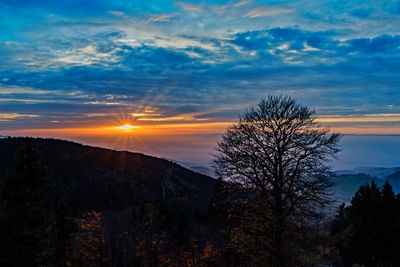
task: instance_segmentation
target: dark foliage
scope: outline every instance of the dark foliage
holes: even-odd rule
[[[50,224],[49,218],[50,216],[47,210],[50,192],[49,175],[47,170],[42,164],[40,160],[40,153],[29,143],[24,145],[18,153],[15,160],[13,173],[5,175],[1,181],[0,194],[1,201],[0,220],[0,259],[3,266],[19,266],[38,265],[43,260],[42,253],[42,248],[47,247],[48,235],[46,230]]]
[[[166,266],[199,265],[214,249],[208,242],[211,236],[210,229],[204,221],[209,198],[213,192],[215,180],[209,177],[195,173],[168,161],[135,153],[121,152],[85,146],[70,142],[51,139],[13,138],[0,139],[0,162],[2,177],[1,182],[0,245],[2,249],[0,253],[1,266],[31,266],[35,265],[58,266]],[[14,155],[25,142],[34,144],[23,148],[18,154],[14,169],[12,168]],[[35,145],[43,152],[43,157],[37,152]]]
[[[55,193],[67,201],[74,215],[78,216],[88,210],[122,210],[138,206],[144,203],[155,203],[163,200],[174,206],[173,212],[179,214],[181,210],[198,208],[204,210],[207,206],[208,200],[214,188],[215,180],[207,176],[195,173],[176,164],[166,160],[140,154],[123,151],[115,151],[107,149],[87,146],[67,141],[52,139],[28,138],[5,138],[0,140],[0,170],[10,170],[15,154],[23,143],[29,140],[32,144],[36,145],[43,155],[43,162],[50,170]]]
[[[71,235],[74,230],[75,225],[70,218],[65,205],[62,200],[57,196],[52,194],[52,185],[49,172],[42,161],[42,157],[34,145],[26,141],[16,155],[13,169],[1,179],[0,190],[0,260],[2,266],[37,266],[47,264],[55,264],[60,265],[65,262],[67,251],[70,246]],[[53,205],[56,200],[57,204]]]
[[[216,180],[194,173],[167,161],[138,154],[89,147],[65,141],[42,139],[10,138],[0,140],[1,157],[0,216],[0,266],[219,266],[276,266],[277,258],[274,249],[277,241],[270,237],[276,233],[277,217],[269,199],[257,188],[241,183],[220,179]],[[281,266],[318,266],[318,264],[350,265],[357,263],[367,266],[396,266],[400,264],[397,253],[400,249],[400,196],[395,196],[388,182],[380,189],[373,183],[359,188],[349,207],[340,206],[337,215],[331,224],[331,236],[327,234],[329,229],[328,224],[319,211],[308,209],[307,216],[291,216],[283,225],[284,251],[289,254]],[[26,141],[31,141],[31,145],[21,145]],[[37,150],[44,151],[43,156]]]
[[[331,231],[335,241],[335,245],[340,255],[345,266],[351,266],[356,263],[366,266],[400,266],[400,257],[398,252],[400,251],[400,196],[394,194],[391,186],[387,181],[381,189],[376,186],[375,181],[360,187],[354,196],[349,206],[345,208],[344,204],[339,207],[336,217],[332,224]]]

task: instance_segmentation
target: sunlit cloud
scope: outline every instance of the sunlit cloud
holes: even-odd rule
[[[0,85],[0,95],[9,95],[22,94],[26,95],[27,94],[32,95],[30,94],[39,95],[48,94],[54,92],[47,90],[36,89],[30,88],[12,87],[1,87]]]
[[[268,7],[259,7],[251,10],[247,12],[244,16],[245,17],[253,18],[271,16],[281,14],[290,13],[295,11],[292,9],[282,7],[278,7],[270,6]]]
[[[400,120],[400,114],[383,113],[381,114],[368,114],[358,115],[336,116],[330,116],[328,115],[322,116],[319,119],[320,122],[328,123],[329,122],[399,122]]]
[[[0,102],[15,102],[29,104],[45,103],[54,102],[52,103],[59,102],[61,101],[53,100],[48,101],[46,100],[35,100],[31,99],[15,98],[0,98]]]
[[[110,15],[119,16],[124,16],[125,15],[124,12],[112,10],[109,10],[108,13],[112,14]]]
[[[7,122],[11,121],[15,119],[28,118],[35,118],[39,117],[39,115],[33,114],[28,114],[10,113],[0,113],[0,122]]]
[[[54,58],[49,60],[46,64],[55,64],[59,65],[59,63],[80,66],[86,66],[96,64],[103,64],[105,65],[117,62],[119,58],[116,54],[118,51],[118,49],[108,52],[104,52],[98,51],[94,45],[89,45],[84,47],[66,51],[63,53],[57,53]]]
[[[161,116],[161,114],[153,113],[133,113],[132,116],[135,117],[148,117]]]
[[[139,118],[138,121],[170,121],[185,120],[185,117],[174,116],[172,117],[156,118]]]
[[[235,6],[233,7],[239,7],[247,5],[253,2],[251,1],[253,0],[245,0],[241,1],[239,1],[233,5]]]
[[[150,17],[150,18],[146,20],[146,23],[159,22],[163,22],[170,21],[170,19],[174,17],[174,15],[168,14],[160,14],[158,15],[154,15]]]
[[[342,116],[344,115],[321,115],[318,120],[321,123],[326,126],[329,126],[336,131],[346,134],[400,134],[400,114],[394,113],[378,113],[374,114],[353,114]]]
[[[177,3],[183,10],[193,12],[198,12],[203,11],[203,6],[198,4],[194,4],[183,2],[177,2]]]
[[[86,114],[87,113],[83,114],[85,116],[90,118],[97,117],[105,117],[110,115],[111,114],[103,113],[88,113]]]
[[[123,106],[127,106],[131,104],[124,102],[116,102],[102,101],[96,100],[94,101],[90,101],[84,102],[81,104],[88,105],[106,105]]]

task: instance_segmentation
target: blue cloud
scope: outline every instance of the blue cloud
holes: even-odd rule
[[[375,38],[365,38],[355,39],[348,41],[349,45],[349,51],[355,52],[354,51],[363,53],[367,54],[374,53],[378,53],[385,54],[389,56],[393,56],[392,52],[399,53],[398,49],[400,45],[400,36],[395,36],[383,35]]]
[[[367,18],[371,15],[372,11],[372,9],[368,8],[357,8],[359,9],[355,9],[351,11],[351,15],[355,17],[362,18]]]
[[[273,28],[265,31],[257,31],[241,33],[237,34],[232,42],[237,45],[249,50],[254,49],[265,49],[273,47],[281,44],[290,43],[290,49],[304,49],[304,43],[315,48],[322,49],[330,49],[332,45],[336,45],[338,43],[331,38],[337,35],[335,32],[313,32],[290,28]]]

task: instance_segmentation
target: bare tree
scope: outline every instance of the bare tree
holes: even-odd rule
[[[336,133],[331,134],[329,128],[322,127],[317,121],[316,112],[299,104],[291,97],[283,96],[270,96],[266,99],[261,100],[257,107],[247,110],[232,127],[228,128],[218,145],[217,154],[214,161],[216,165],[218,174],[227,181],[233,182],[251,190],[255,197],[262,200],[262,208],[267,212],[273,214],[269,222],[271,229],[270,236],[272,245],[269,252],[272,258],[270,265],[277,266],[287,266],[288,243],[290,238],[289,231],[293,231],[294,227],[304,225],[311,216],[316,207],[327,202],[328,189],[332,185],[326,175],[331,171],[326,162],[338,152],[338,142],[341,136]]]

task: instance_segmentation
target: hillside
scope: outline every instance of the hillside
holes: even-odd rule
[[[14,156],[23,143],[30,142],[36,145],[43,155],[44,163],[51,172],[56,193],[64,197],[73,209],[77,215],[87,210],[122,210],[145,203],[154,203],[163,199],[174,210],[190,210],[205,208],[214,188],[215,180],[205,175],[199,174],[166,160],[141,154],[124,151],[114,151],[109,149],[87,146],[72,142],[53,139],[25,138],[1,138],[0,143],[0,169],[4,172],[11,172]]]
[[[346,170],[341,170],[335,171],[336,175],[347,175],[354,174],[352,175],[364,174],[368,175],[372,177],[375,177],[383,179],[387,178],[389,176],[400,172],[400,167],[387,168],[379,167],[359,167],[354,169]]]
[[[164,199],[171,209],[177,213],[184,210],[204,209],[207,205],[215,186],[215,180],[209,176],[197,173],[168,160],[126,151],[116,151],[108,149],[88,146],[68,141],[53,139],[27,138],[15,138],[5,137],[0,139],[0,171],[9,173],[14,160],[14,156],[22,144],[28,141],[34,143],[43,154],[44,162],[52,174],[56,193],[66,199],[77,216],[87,210],[109,210],[120,211],[138,206],[145,203],[155,203]],[[396,192],[400,192],[400,173],[399,168],[354,168],[356,169],[337,171],[332,180],[336,185],[332,188],[333,198],[337,203],[349,202],[360,185],[369,183],[374,179],[379,187],[387,178]]]
[[[336,204],[344,202],[350,203],[351,200],[358,188],[362,185],[371,183],[374,180],[379,187],[381,187],[387,179],[391,185],[396,193],[400,193],[400,177],[398,173],[394,173],[390,175],[385,178],[381,178],[368,175],[363,173],[354,174],[348,173],[350,174],[345,174],[337,175],[331,178],[334,183],[335,184],[331,190],[333,194],[332,198],[337,202]]]
[[[400,182],[400,170],[397,171],[389,175],[387,178],[393,180],[399,180]]]

